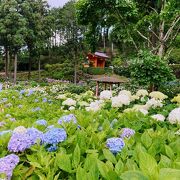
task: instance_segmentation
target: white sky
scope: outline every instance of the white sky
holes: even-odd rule
[[[49,5],[52,7],[64,7],[62,6],[70,0],[47,0]]]

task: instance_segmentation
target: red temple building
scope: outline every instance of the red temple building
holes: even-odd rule
[[[103,68],[105,67],[105,62],[107,58],[109,58],[105,53],[99,52],[95,52],[94,54],[90,53],[89,52],[87,57],[90,65],[90,66],[94,67]]]

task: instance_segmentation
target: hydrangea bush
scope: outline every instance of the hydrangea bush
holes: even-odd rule
[[[16,90],[1,90],[0,95],[0,179],[75,179],[79,180],[84,179],[122,179],[124,180],[132,178],[145,179],[162,179],[165,177],[169,179],[180,179],[179,161],[180,157],[179,146],[180,124],[180,112],[179,95],[170,100],[164,93],[156,91],[150,93],[144,89],[140,89],[134,93],[124,90],[117,92],[103,91],[99,97],[95,97],[90,90],[80,95],[68,93],[64,93],[59,89],[57,85],[47,87],[40,87]]]

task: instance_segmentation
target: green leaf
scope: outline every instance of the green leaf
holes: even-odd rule
[[[144,176],[144,174],[140,171],[128,171],[124,173],[120,176],[122,180],[148,180],[148,177]]]
[[[115,166],[115,172],[120,175],[123,171],[124,167],[124,165],[121,159],[120,158],[118,162]]]
[[[117,161],[114,155],[107,149],[103,149],[103,153],[106,159],[110,161],[115,164],[117,163]]]
[[[76,175],[76,179],[78,180],[82,180],[87,179],[87,174],[85,170],[79,166],[77,169]]]
[[[149,135],[148,132],[144,132],[141,137],[141,141],[147,149],[148,148],[150,147],[152,143],[152,139]]]
[[[166,154],[169,158],[173,160],[174,158],[174,153],[170,146],[165,145],[165,150]]]
[[[73,164],[75,168],[77,168],[79,164],[80,160],[80,156],[81,154],[80,149],[78,144],[77,144],[73,154]]]
[[[98,168],[101,174],[104,178],[107,178],[108,176],[108,172],[109,170],[106,164],[99,160],[97,162]]]
[[[160,169],[159,178],[159,180],[179,180],[180,178],[180,170],[178,169],[165,168],[161,168],[163,169]]]
[[[160,168],[166,168],[171,167],[172,163],[172,162],[167,156],[161,155],[161,159],[158,165]]]
[[[65,154],[58,154],[56,158],[57,158],[57,164],[59,168],[67,172],[71,173],[72,169],[71,165],[71,161],[69,155]]]
[[[139,162],[140,168],[144,173],[145,174],[149,176],[151,178],[149,179],[156,180],[158,176],[158,168],[156,160],[150,155],[148,153],[142,152],[140,153],[139,154]]]

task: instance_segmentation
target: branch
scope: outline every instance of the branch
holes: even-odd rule
[[[138,34],[146,40],[152,45],[152,46],[154,50],[153,44],[150,40],[150,39],[145,36],[139,31],[137,29]]]
[[[169,44],[169,48],[173,42],[178,34],[180,30],[180,26],[179,26],[176,32],[172,38]]]
[[[169,29],[165,35],[163,39],[164,42],[168,40],[170,35],[173,30],[173,29],[177,23],[178,23],[180,19],[180,15],[178,15],[173,21]]]

